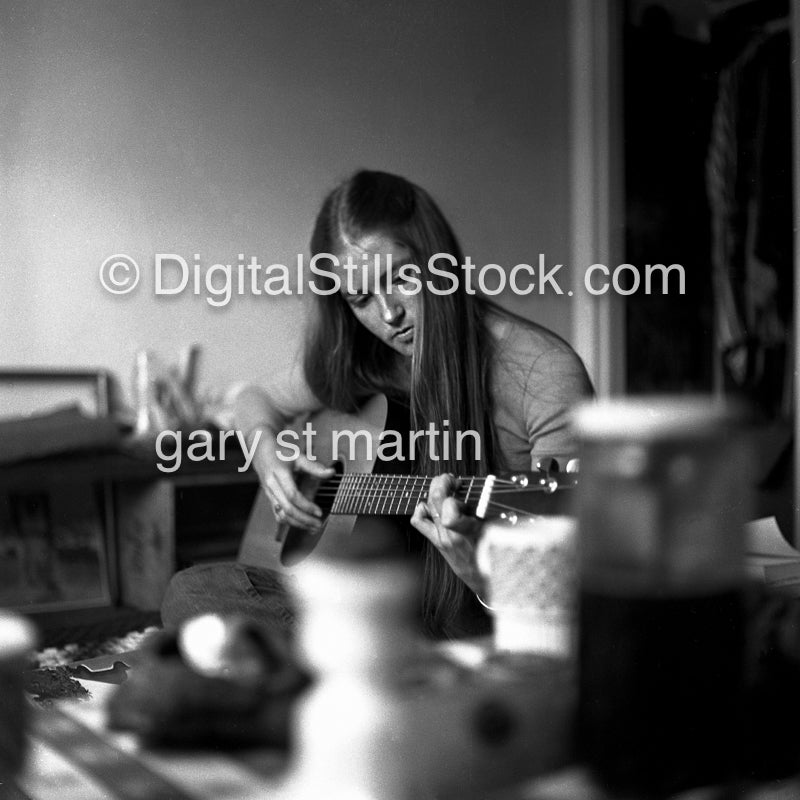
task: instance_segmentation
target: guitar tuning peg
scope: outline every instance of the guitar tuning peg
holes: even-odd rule
[[[580,458],[573,458],[568,461],[565,469],[567,473],[579,473],[580,469]]]

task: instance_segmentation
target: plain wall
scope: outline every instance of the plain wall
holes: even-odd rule
[[[182,345],[197,341],[204,349],[202,383],[214,388],[267,375],[293,357],[308,304],[295,298],[235,297],[227,307],[214,309],[198,296],[153,297],[154,253],[200,254],[200,264],[235,263],[240,252],[263,263],[293,263],[306,249],[312,221],[324,192],[360,166],[398,172],[426,187],[440,203],[474,262],[510,266],[546,255],[549,263],[567,259],[569,242],[567,4],[557,0],[451,0],[396,2],[359,0],[238,2],[53,2],[2,0],[0,7],[0,181],[0,365],[106,366],[128,383],[137,349],[150,348],[172,361]],[[113,297],[99,285],[99,264],[115,252],[129,254],[143,267],[142,283],[133,294]],[[569,337],[569,300],[505,294],[503,303]]]

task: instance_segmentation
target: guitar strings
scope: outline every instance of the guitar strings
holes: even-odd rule
[[[384,476],[367,473],[349,473],[343,476],[336,476],[324,482],[317,493],[337,494],[343,484],[350,484],[349,488],[360,493],[363,489],[356,484],[360,482],[368,484],[367,492],[382,491],[395,491],[402,483],[402,488],[420,488],[431,482],[432,478],[426,476],[398,475]],[[495,478],[493,492],[514,492],[534,490],[538,486],[544,486],[546,482],[542,478],[534,484],[522,486],[517,482],[506,479],[499,479]],[[457,478],[462,484],[469,480],[469,486],[482,488],[489,478],[483,477],[477,477],[473,479]]]
[[[410,474],[387,474],[385,475],[373,473],[347,473],[340,475],[336,475],[325,481],[325,484],[341,483],[349,480],[352,481],[367,479],[374,481],[407,481],[424,482],[433,480],[433,476],[422,476]],[[478,477],[464,476],[455,476],[457,480],[464,481],[485,482],[493,476]],[[506,484],[520,488],[520,484],[509,479],[493,477],[495,483],[502,484]]]
[[[432,480],[431,476],[407,475],[383,475],[371,473],[341,473],[324,482],[315,494],[315,498],[323,502],[329,500],[332,507],[337,506],[337,514],[362,513],[389,515],[409,515],[414,507],[422,500]],[[552,478],[541,477],[523,487],[519,482],[508,479],[493,477],[492,496],[530,491],[545,490]],[[465,478],[460,476],[456,479],[462,484],[457,491],[456,498],[468,499],[472,493],[481,494],[489,477],[475,477]],[[527,512],[522,509],[490,499],[487,504],[487,510],[497,513],[506,512],[514,514]]]
[[[418,484],[408,485],[402,482],[394,485],[363,488],[354,485],[343,490],[332,487],[323,486],[315,493],[315,497],[326,498],[339,496],[348,496],[374,498],[383,497],[396,497],[398,492],[423,493],[427,488],[424,482],[422,486]],[[547,485],[543,482],[523,487],[509,482],[507,486],[497,486],[497,484],[493,487],[492,494],[515,494],[543,489]],[[458,491],[463,493],[470,488],[461,486]],[[474,483],[471,490],[482,489],[481,485],[475,486]]]
[[[340,513],[364,511],[393,515],[409,515],[416,504],[422,500],[432,478],[426,476],[406,475],[374,475],[370,473],[350,473],[339,477],[339,489],[329,486],[320,490],[315,497],[322,499],[333,497],[336,501],[332,505],[337,506]],[[462,497],[468,498],[477,480],[473,479],[468,486],[460,487],[459,493]]]
[[[371,473],[348,473],[332,479],[317,493],[317,497],[339,497],[340,507],[347,508],[356,505],[354,511],[365,509],[392,514],[409,513],[413,505],[422,500],[422,492],[431,479],[427,476],[397,475],[375,475]],[[547,484],[543,478],[528,486],[521,486],[516,482],[506,479],[496,479],[492,494],[506,494],[543,489]],[[494,512],[527,513],[523,509],[491,499],[487,504],[487,509]],[[476,488],[475,484],[486,484],[486,477],[470,479],[469,486],[461,486],[457,495],[466,497]],[[338,483],[340,488],[334,488],[331,483]],[[350,484],[343,491],[341,487],[345,484]],[[366,484],[368,488],[364,489],[362,484]]]
[[[529,514],[532,512],[506,504],[490,501],[487,505],[487,510],[500,511],[506,511],[518,514]]]

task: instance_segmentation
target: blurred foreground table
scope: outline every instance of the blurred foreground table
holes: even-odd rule
[[[402,680],[400,713],[413,732],[407,768],[414,785],[429,787],[428,798],[481,798],[530,776],[551,771],[570,762],[570,729],[575,696],[573,668],[551,660],[534,664],[492,659],[488,644],[461,642],[422,658]],[[169,750],[144,747],[134,735],[106,729],[105,704],[116,686],[89,680],[79,681],[92,694],[88,700],[58,700],[45,709],[35,705],[30,709],[28,761],[18,780],[18,794],[0,793],[0,798],[39,800],[184,800],[215,800],[282,797],[281,786],[292,765],[285,753],[263,748],[243,750]],[[136,669],[136,659],[121,655],[93,659],[92,668],[104,668],[121,659]],[[335,735],[337,720],[332,721],[330,734]]]
[[[575,765],[571,745],[571,728],[575,697],[574,673],[567,665],[544,663],[520,670],[512,662],[494,660],[486,642],[448,644],[447,661],[456,671],[443,669],[440,661],[423,662],[408,692],[408,708],[418,746],[407,770],[417,779],[424,773],[429,793],[413,800],[445,799],[506,800],[608,800],[581,767]],[[46,708],[32,706],[29,718],[29,750],[27,764],[15,785],[0,785],[0,800],[241,800],[285,797],[284,782],[290,763],[285,753],[265,748],[239,750],[157,749],[143,747],[134,735],[107,730],[104,707],[115,685],[81,680],[92,696],[87,700],[61,700]],[[794,779],[757,787],[743,787],[738,792],[702,789],[682,793],[674,800],[795,800],[800,797],[800,780]],[[125,659],[125,654],[104,659]]]
[[[48,708],[33,708],[30,717],[29,753],[26,766],[17,782],[18,790],[3,794],[4,787],[0,787],[0,796],[5,800],[152,800],[243,800],[268,797],[273,794],[285,766],[285,755],[264,749],[219,753],[212,751],[157,751],[142,747],[134,735],[107,731],[105,724],[104,706],[108,696],[117,687],[92,681],[81,681],[93,696],[87,700],[58,701]]]

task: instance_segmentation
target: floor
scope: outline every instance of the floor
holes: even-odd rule
[[[160,625],[160,616],[158,611],[149,611],[120,607],[103,607],[64,611],[52,611],[28,614],[40,631],[40,647],[61,647],[67,644],[77,643],[98,642],[114,637],[122,636],[132,631],[137,631],[155,625]]]

